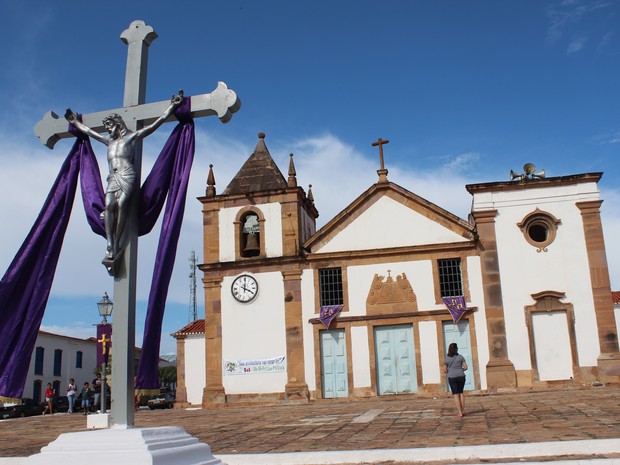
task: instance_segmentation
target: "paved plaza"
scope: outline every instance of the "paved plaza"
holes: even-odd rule
[[[620,387],[600,387],[535,393],[503,393],[491,395],[471,395],[466,398],[466,416],[462,419],[456,417],[452,398],[448,395],[438,398],[422,398],[415,396],[384,397],[360,400],[320,400],[305,404],[287,404],[256,406],[229,406],[211,409],[142,410],[136,414],[136,427],[181,426],[190,434],[209,444],[216,456],[224,454],[249,454],[388,449],[431,448],[493,444],[517,444],[612,439],[620,439]],[[0,421],[0,457],[24,457],[34,454],[62,433],[86,430],[86,418],[81,415],[56,414],[52,416],[41,416]],[[587,457],[618,458],[619,454],[593,451]]]

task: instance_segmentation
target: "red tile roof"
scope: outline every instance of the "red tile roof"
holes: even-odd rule
[[[612,291],[612,299],[614,304],[620,304],[620,291]]]
[[[204,334],[205,330],[205,319],[200,319],[190,323],[176,332],[171,335],[175,337],[193,334]]]

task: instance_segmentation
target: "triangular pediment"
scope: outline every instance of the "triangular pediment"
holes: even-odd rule
[[[317,232],[303,245],[312,253],[329,253],[423,246],[438,244],[447,244],[472,241],[475,237],[474,226],[440,207],[393,183],[379,183],[374,185],[353,202],[349,206]]]

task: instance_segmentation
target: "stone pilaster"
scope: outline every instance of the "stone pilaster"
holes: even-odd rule
[[[581,210],[590,274],[594,306],[601,354],[598,359],[599,371],[602,378],[607,381],[613,380],[617,382],[617,377],[620,373],[620,357],[617,332],[612,299],[608,267],[602,225],[600,215],[600,207],[602,200],[577,202],[576,206]],[[608,379],[611,375],[614,379]]]
[[[282,271],[284,283],[285,317],[286,333],[287,361],[287,367],[288,381],[285,387],[285,395],[287,399],[300,400],[309,400],[309,394],[308,388],[305,378],[305,370],[302,323],[301,282],[302,270]]]
[[[205,291],[205,346],[206,380],[203,392],[202,405],[205,406],[216,403],[224,403],[226,399],[222,379],[222,333],[221,310],[221,292],[222,278],[218,276],[204,279]]]
[[[183,404],[183,403],[187,403],[186,375],[185,362],[185,344],[186,336],[176,336],[177,356],[177,377],[176,398],[176,402]]]
[[[486,314],[490,359],[487,365],[487,383],[489,389],[516,388],[516,374],[514,366],[508,358],[506,333],[498,255],[495,228],[496,210],[474,211],[472,214],[475,219],[481,248],[480,254],[483,284],[484,300]]]
[[[203,202],[203,253],[205,263],[209,264],[219,262],[220,256],[219,220],[219,208],[216,202]]]

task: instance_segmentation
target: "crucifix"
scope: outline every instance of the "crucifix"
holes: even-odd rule
[[[388,170],[385,169],[384,164],[383,145],[389,143],[389,140],[383,140],[382,138],[378,138],[377,142],[372,142],[372,147],[379,146],[380,164],[380,168],[377,172],[379,176],[379,182],[383,183],[384,182],[388,182],[387,178]]]
[[[134,425],[134,364],[137,263],[139,196],[133,195],[128,199],[129,205],[124,233],[126,238],[123,251],[114,267],[114,292],[115,312],[113,338],[115,356],[112,368],[113,398],[111,413],[113,428],[128,428]],[[119,38],[128,46],[123,108],[83,115],[83,124],[93,131],[99,133],[109,130],[103,120],[111,114],[120,115],[129,131],[135,132],[164,118],[163,122],[175,120],[173,113],[167,111],[172,101],[145,104],[148,48],[157,35],[151,26],[146,25],[142,20],[132,22]],[[211,93],[191,97],[191,114],[192,118],[215,115],[225,124],[240,107],[240,102],[235,93],[220,81],[217,88]],[[35,127],[35,134],[50,150],[60,138],[74,137],[68,130],[68,122],[49,111]],[[142,149],[141,141],[137,141],[133,147],[133,167],[136,186],[140,186]]]

